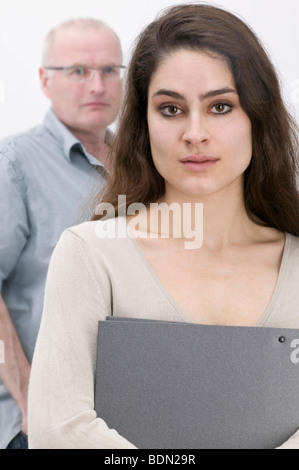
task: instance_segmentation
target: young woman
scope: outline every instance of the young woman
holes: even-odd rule
[[[135,444],[108,427],[94,411],[94,380],[98,322],[108,315],[199,323],[203,324],[299,328],[299,246],[298,151],[295,127],[282,101],[277,76],[263,48],[250,28],[232,14],[208,5],[195,4],[176,6],[166,11],[144,30],[138,39],[128,70],[126,96],[111,154],[113,169],[105,193],[100,195],[94,220],[67,230],[56,247],[49,270],[43,317],[32,368],[29,404],[29,440],[31,448],[134,448]],[[299,448],[299,432],[281,446]],[[102,219],[107,207],[113,217]]]

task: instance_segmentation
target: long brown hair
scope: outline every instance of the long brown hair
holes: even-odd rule
[[[124,102],[110,155],[113,170],[103,193],[98,195],[97,202],[108,202],[114,206],[116,215],[118,211],[118,195],[126,195],[126,206],[136,202],[146,205],[159,199],[164,194],[164,181],[157,171],[152,160],[147,123],[147,96],[151,77],[165,56],[179,49],[210,51],[226,59],[234,78],[241,105],[251,121],[252,127],[253,152],[251,162],[245,173],[244,182],[244,192],[245,204],[248,215],[258,223],[273,227],[299,236],[299,195],[297,183],[298,171],[298,137],[296,125],[282,100],[279,82],[276,72],[258,38],[244,22],[229,12],[216,7],[204,4],[182,4],[166,10],[139,35],[128,69]],[[102,218],[95,214],[93,220]]]

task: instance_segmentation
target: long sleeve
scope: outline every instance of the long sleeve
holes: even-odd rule
[[[8,278],[17,262],[27,240],[29,233],[29,227],[26,210],[22,197],[18,178],[10,161],[6,158],[4,154],[0,153],[0,218],[1,222],[0,231],[0,293],[2,290],[2,284],[4,280]]]
[[[96,417],[94,410],[94,379],[98,321],[111,314],[130,317],[134,311],[139,318],[148,318],[166,321],[186,321],[186,317],[168,296],[163,287],[153,275],[130,239],[126,240],[103,239],[97,231],[98,223],[87,223],[82,227],[66,231],[55,249],[50,265],[47,283],[43,317],[34,358],[29,393],[29,444],[31,448],[134,448],[134,443],[127,442],[125,434],[121,437],[116,431],[108,429],[104,421]],[[297,240],[291,258],[292,262],[285,271],[290,278],[285,281],[288,287],[279,291],[295,294],[287,303],[285,295],[279,296],[275,303],[278,313],[272,312],[263,326],[284,327],[286,320],[293,315],[291,305],[298,305],[296,291],[298,259],[299,254]],[[279,447],[283,449],[299,449],[299,434],[297,432]],[[109,234],[112,227],[101,226],[104,232]],[[287,326],[297,328],[298,324],[290,321]],[[149,305],[153,314],[149,318]]]
[[[97,320],[102,320],[110,313],[109,282],[104,269],[102,273],[95,272],[92,261],[81,239],[69,231],[65,231],[52,255],[47,279],[43,315],[39,334],[33,360],[29,391],[29,448],[107,448],[136,448],[115,430],[109,429],[104,421],[96,416],[94,409],[94,378],[96,363]]]

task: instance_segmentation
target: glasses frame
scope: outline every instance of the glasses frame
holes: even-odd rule
[[[69,71],[73,69],[79,68],[81,67],[90,71],[91,71],[89,78],[85,79],[71,80],[68,76],[67,78],[71,81],[75,83],[86,82],[92,80],[94,76],[96,71],[100,72],[101,76],[102,76],[101,72],[106,69],[109,68],[124,70],[126,69],[126,65],[109,65],[98,67],[92,67],[80,65],[74,66],[76,65],[72,66],[44,66],[44,69],[48,70],[59,71]],[[121,77],[118,79],[120,80],[123,78]],[[117,81],[115,80],[110,80],[113,81]]]

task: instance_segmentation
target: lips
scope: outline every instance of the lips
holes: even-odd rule
[[[214,161],[219,160],[215,157],[204,155],[189,155],[187,156],[182,158],[181,161],[183,163],[187,162],[202,163],[208,161]]]
[[[185,157],[183,157],[180,161],[184,167],[188,169],[198,171],[202,171],[210,168],[215,165],[218,160],[218,158],[210,156],[204,155],[189,155]]]
[[[103,107],[108,106],[108,104],[104,102],[100,101],[94,101],[92,102],[86,103],[85,106],[88,107]]]

